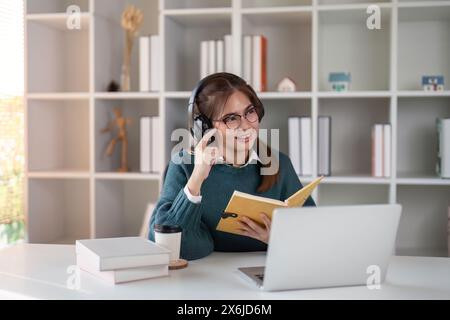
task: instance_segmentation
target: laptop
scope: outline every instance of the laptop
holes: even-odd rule
[[[396,236],[402,208],[398,203],[393,205],[369,205],[314,207],[286,208],[275,209],[273,217],[265,266],[242,268],[238,268],[242,275],[253,282],[263,290],[269,291],[365,285],[371,275],[383,282],[385,278],[390,257],[394,253]]]

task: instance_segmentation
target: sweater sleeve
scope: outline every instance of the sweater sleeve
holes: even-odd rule
[[[150,220],[149,239],[154,241],[154,228],[155,224],[179,225],[182,229],[182,236],[180,254],[183,259],[192,260],[202,258],[210,254],[214,250],[214,245],[212,237],[207,227],[201,218],[201,203],[194,203],[190,201],[183,190],[187,182],[190,175],[186,167],[182,164],[176,164],[172,161],[170,161],[160,198],[157,203]]]
[[[282,198],[281,200],[283,201],[288,198],[293,194],[303,187],[303,186],[299,179],[298,175],[297,175],[290,159],[288,156],[284,155],[283,157],[283,161],[280,161],[281,166],[280,169],[282,180],[281,194]],[[315,202],[310,195],[302,206],[316,206]],[[280,157],[281,159],[281,152]]]

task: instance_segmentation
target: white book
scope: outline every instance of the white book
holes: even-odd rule
[[[261,68],[262,62],[262,47],[261,36],[253,36],[252,39],[252,45],[253,43],[252,50],[252,63],[252,85],[253,89],[257,92],[261,92],[262,90],[262,82],[261,84],[262,72]]]
[[[444,119],[437,119],[438,143],[438,154],[437,173],[443,178],[450,178],[450,118]]]
[[[224,37],[224,41],[225,61],[225,71],[229,73],[233,73],[233,52],[232,47],[233,49],[232,42],[232,36],[230,35],[225,35]]]
[[[160,84],[159,77],[161,69],[160,52],[160,37],[157,35],[152,35],[150,38],[150,48],[151,52],[150,59],[150,72],[151,76],[150,83],[150,91],[160,91]]]
[[[244,36],[243,51],[243,76],[244,80],[246,80],[248,84],[253,84],[252,79],[252,36]]]
[[[213,74],[217,71],[215,71],[216,65],[216,44],[214,40],[210,40],[208,43],[208,74]]]
[[[86,259],[86,263],[95,268],[95,270],[104,271],[158,265],[168,264],[170,251],[146,239],[139,237],[123,237],[119,238],[110,238],[96,239],[76,240],[76,253]]]
[[[391,125],[386,123],[383,127],[383,173],[384,177],[390,177],[391,175]]]
[[[151,143],[151,117],[141,117],[140,120],[140,172],[147,173],[151,172],[151,154],[152,150]]]
[[[216,72],[224,72],[224,41],[222,40],[217,40],[216,43]]]
[[[201,50],[200,57],[200,73],[201,79],[202,79],[208,75],[209,69],[209,63],[208,59],[209,51],[209,42],[207,41],[201,41],[201,45],[200,52]]]
[[[80,269],[85,271],[91,274],[112,284],[114,284],[132,281],[154,278],[159,277],[168,276],[169,273],[168,268],[168,264],[133,268],[122,269],[106,271],[99,271],[89,258],[84,257],[82,254],[77,254],[77,265]]]
[[[311,117],[301,117],[300,120],[301,142],[301,161],[302,175],[309,176],[307,175],[312,175],[312,156],[311,121]]]
[[[288,127],[289,149],[289,156],[295,171],[299,175],[301,174],[300,165],[300,132],[299,125],[300,119],[297,117],[288,117]]]
[[[146,92],[150,91],[150,72],[151,74],[150,65],[150,37],[145,36],[139,38],[139,90],[142,92]]]
[[[318,175],[322,175],[327,176],[331,175],[331,117],[322,116],[318,118]]]
[[[383,124],[377,124],[373,126],[372,137],[372,175],[375,177],[383,177]]]
[[[152,149],[152,161],[151,159],[152,167],[152,172],[162,173],[165,168],[163,156],[163,152],[164,148],[162,144],[164,142],[160,138],[162,135],[162,121],[161,117],[152,117],[152,123],[151,127],[152,133],[152,143],[151,141]]]

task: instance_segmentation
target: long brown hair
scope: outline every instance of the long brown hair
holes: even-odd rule
[[[196,97],[195,102],[194,115],[201,113],[209,119],[216,119],[221,115],[229,97],[234,93],[238,91],[246,95],[256,109],[260,122],[264,115],[264,107],[253,88],[244,80],[236,75],[224,72],[222,73],[217,73],[204,79],[202,86]],[[262,159],[262,154],[270,158],[262,163],[258,161],[259,167],[270,167],[276,159],[272,154],[271,146],[264,144],[258,137],[256,143],[256,149],[258,156]],[[278,181],[279,175],[279,166],[276,166],[277,170],[274,174],[268,175],[260,174],[260,183],[256,191],[259,192],[264,192],[268,190]],[[262,148],[266,148],[264,153],[260,152]]]

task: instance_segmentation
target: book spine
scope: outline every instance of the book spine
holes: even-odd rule
[[[216,64],[216,72],[223,72],[224,70],[224,44],[223,40],[220,40],[216,41]]]
[[[151,71],[150,66],[150,37],[140,37],[139,40],[139,88],[140,92],[148,92],[150,89],[150,75]]]
[[[372,139],[372,175],[375,177],[383,177],[383,166],[382,168],[383,156],[382,152],[383,150],[383,126],[379,124],[375,124],[373,128]]]
[[[450,205],[448,208],[448,255],[450,258]]]
[[[300,152],[299,129],[299,118],[297,117],[289,117],[288,121],[289,141],[289,155],[295,171],[299,176],[300,174]]]
[[[243,53],[243,66],[244,74],[243,76],[247,83],[251,84],[253,83],[252,76],[252,36],[244,36]]]
[[[202,79],[208,75],[209,69],[208,55],[210,54],[208,53],[209,47],[209,42],[207,41],[202,41],[200,51],[201,49],[200,60],[200,73],[201,79]]]
[[[330,164],[331,160],[331,117],[319,117],[318,128],[319,129],[318,136],[319,147],[318,150],[318,175],[330,176],[331,172]]]
[[[224,36],[225,56],[225,71],[229,73],[233,73],[233,63],[232,36],[230,35],[226,35]]]
[[[160,83],[159,79],[161,63],[160,62],[160,37],[156,35],[152,35],[150,39],[150,45],[151,55],[150,60],[151,66],[150,75],[151,73],[150,86],[150,91],[152,91],[156,92],[160,91]]]
[[[440,141],[441,161],[441,177],[444,178],[450,178],[450,118],[446,119],[441,119],[441,136]]]
[[[307,117],[301,117],[301,137],[302,149],[301,153],[302,159],[302,175],[312,175],[312,161],[311,157],[312,153],[311,128],[311,118]]]
[[[384,172],[384,177],[390,177],[391,175],[391,125],[387,124],[383,126],[383,147],[384,162],[383,166]]]
[[[162,121],[160,117],[152,117],[152,123],[151,127],[152,133],[152,171],[156,173],[162,173],[164,169],[164,156],[161,151],[163,150],[162,142],[160,138],[162,135],[162,125],[161,121]]]
[[[265,92],[266,90],[267,92],[267,38],[263,36],[261,36],[261,91]]]
[[[261,56],[261,36],[253,36],[253,42],[252,40],[253,45],[252,50],[253,59],[252,68],[252,77],[253,89],[257,92],[261,92],[262,90],[261,77],[261,65],[262,61]]]
[[[140,120],[140,172],[147,173],[151,171],[150,155],[151,149],[151,139],[150,134],[151,130],[150,117],[141,117]]]
[[[210,40],[208,43],[208,74],[212,74],[216,72],[215,70],[216,66],[216,43],[214,40]]]

